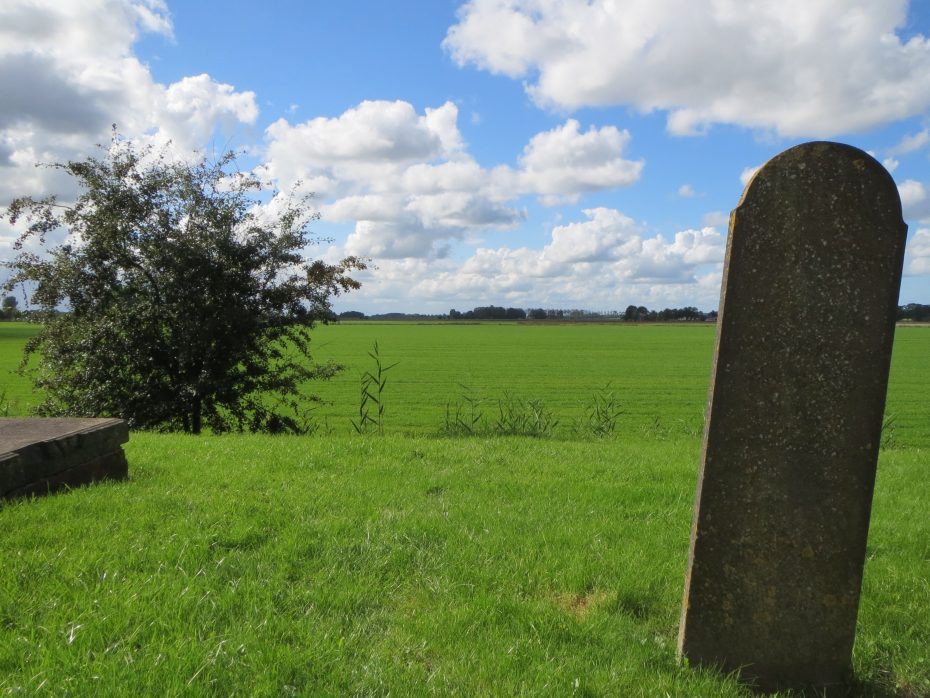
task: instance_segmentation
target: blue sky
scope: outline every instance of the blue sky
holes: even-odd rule
[[[749,3],[732,0],[424,0],[301,2],[110,0],[11,0],[0,13],[0,169],[0,205],[21,194],[74,195],[67,182],[32,164],[81,156],[106,139],[111,122],[130,138],[174,144],[178,151],[244,149],[247,163],[284,190],[299,182],[315,195],[322,217],[313,229],[334,241],[309,251],[332,261],[351,253],[372,258],[362,290],[337,301],[336,310],[439,312],[485,305],[623,310],[627,305],[717,307],[728,216],[752,170],[785,148],[810,139],[840,140],[864,149],[886,164],[898,184],[910,233],[901,301],[930,303],[930,14],[920,0],[789,0]],[[8,258],[15,232],[0,222],[0,259]]]

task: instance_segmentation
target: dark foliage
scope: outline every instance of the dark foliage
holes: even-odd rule
[[[18,299],[14,296],[10,295],[3,298],[2,302],[0,302],[0,320],[12,320],[17,318],[19,314],[18,307]]]
[[[34,290],[30,302],[38,307],[44,330],[29,343],[23,365],[32,353],[39,353],[36,383],[47,397],[38,410],[43,415],[123,417],[134,427],[199,433],[201,429],[282,432],[298,432],[307,428],[300,415],[312,398],[302,392],[306,381],[331,377],[339,366],[313,363],[309,352],[310,328],[333,317],[330,298],[360,285],[346,274],[365,267],[361,260],[349,257],[335,266],[303,257],[304,248],[313,242],[307,198],[291,197],[272,218],[256,212],[254,194],[261,186],[253,177],[233,172],[234,156],[230,153],[217,162],[179,163],[151,149],[140,149],[115,135],[101,158],[51,165],[76,178],[82,192],[74,206],[61,206],[54,197],[38,200],[28,197],[15,200],[6,213],[11,222],[27,221],[28,227],[17,243],[18,256],[6,265],[14,271],[5,288],[23,283]],[[46,254],[24,251],[27,241],[39,242]],[[52,245],[49,240],[64,230],[64,243]]]
[[[897,316],[898,321],[907,320],[918,322],[930,322],[930,305],[914,303],[910,303],[898,307]]]
[[[478,307],[462,313],[454,309],[450,310],[449,315],[450,319],[478,320],[521,320],[526,319],[526,313],[523,309],[515,308],[507,308],[490,305],[492,306]]]

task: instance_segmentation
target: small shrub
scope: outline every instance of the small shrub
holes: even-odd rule
[[[322,400],[315,398],[311,398],[309,406],[304,406],[298,405],[294,407],[294,416],[293,420],[295,427],[295,433],[303,435],[318,435],[329,436],[334,432],[325,417],[321,423],[317,415],[316,411]]]
[[[662,438],[670,436],[671,430],[662,420],[661,416],[655,415],[651,424],[642,426],[643,433],[647,436]]]
[[[456,402],[447,402],[444,421],[439,430],[440,436],[477,436],[481,435],[498,436],[518,435],[539,437],[552,435],[560,422],[541,399],[525,399],[507,392],[496,400],[497,415],[492,424],[485,417],[483,407],[495,401],[479,397],[468,386],[461,386],[465,392]]]

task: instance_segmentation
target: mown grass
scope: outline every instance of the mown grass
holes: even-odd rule
[[[709,376],[713,327],[471,325],[435,326],[347,323],[317,331],[318,357],[337,356],[350,367],[342,377],[321,387],[330,401],[321,415],[330,428],[310,437],[132,435],[127,451],[131,480],[0,507],[0,695],[512,695],[749,696],[748,690],[726,676],[683,669],[675,662],[675,644],[700,447],[699,426]],[[897,333],[888,406],[894,420],[881,455],[855,653],[856,682],[846,695],[911,698],[930,695],[930,502],[928,329],[902,327]],[[615,431],[606,439],[580,438],[568,429],[551,438],[437,438],[446,405],[461,383],[491,398],[508,393],[540,400],[569,423],[607,381],[624,406]],[[401,362],[386,375],[384,437],[354,435],[350,421],[358,410],[359,377],[371,367],[367,354],[376,339],[385,363]],[[21,407],[35,401],[27,383],[11,373],[30,327],[0,323],[0,385]]]
[[[896,330],[886,408],[886,413],[892,426],[889,435],[892,447],[909,445],[930,448],[930,351],[930,327],[899,325]]]
[[[697,439],[569,442],[523,438],[479,439],[224,436],[198,437],[134,434],[127,447],[132,480],[96,486],[54,497],[5,505],[0,515],[0,695],[506,695],[749,696],[732,678],[677,667],[675,645],[699,446]],[[858,682],[849,695],[930,696],[930,517],[923,515],[930,492],[925,451],[903,449],[882,453],[855,657]]]

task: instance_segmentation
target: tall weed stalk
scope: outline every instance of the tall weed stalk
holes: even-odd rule
[[[15,408],[15,400],[8,398],[6,390],[5,388],[0,390],[0,417],[9,417],[13,412]]]
[[[895,434],[896,428],[895,417],[893,414],[889,414],[884,417],[881,429],[880,442],[880,450],[885,450],[897,448],[897,440]]]
[[[387,382],[386,373],[398,364],[396,363],[385,366],[381,358],[378,344],[376,340],[373,345],[373,350],[367,354],[374,361],[374,370],[369,370],[362,374],[358,416],[358,420],[352,420],[352,425],[357,434],[366,434],[374,432],[384,435],[384,390]]]

